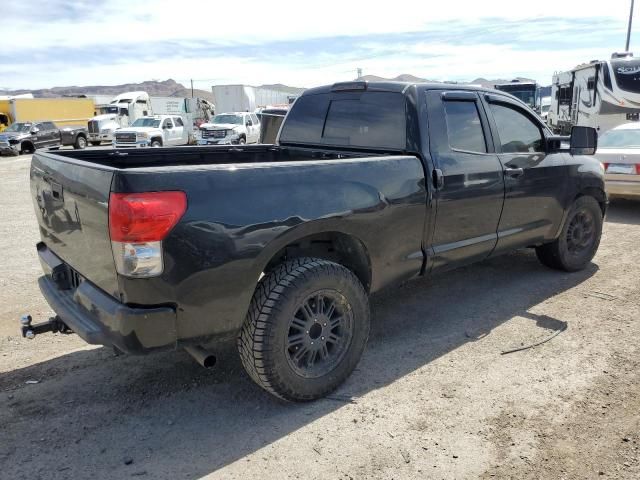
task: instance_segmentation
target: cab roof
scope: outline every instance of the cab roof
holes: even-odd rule
[[[355,80],[357,81],[341,82],[330,85],[321,86],[305,90],[301,96],[316,94],[336,92],[359,91],[369,91],[384,92],[403,93],[409,88],[414,87],[429,90],[435,90],[452,89],[459,90],[480,91],[490,93],[495,93],[500,91],[493,89],[472,85],[449,83],[426,82],[422,83],[394,81],[378,81],[372,82]]]

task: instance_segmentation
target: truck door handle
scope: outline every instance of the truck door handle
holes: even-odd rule
[[[513,178],[517,178],[522,176],[524,174],[524,170],[525,169],[521,168],[506,167],[503,171],[505,176]]]
[[[444,184],[444,175],[441,169],[434,169],[433,172],[433,179],[434,187],[439,190],[439,189],[443,188]]]

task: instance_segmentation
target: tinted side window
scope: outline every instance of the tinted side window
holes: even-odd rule
[[[452,101],[444,101],[445,116],[446,120],[449,144],[452,149],[481,153],[486,153],[487,149],[483,129],[477,107],[476,102],[472,101]]]
[[[170,119],[165,119],[163,123],[165,124],[163,126],[167,128],[173,128],[173,124]]]
[[[257,125],[259,122],[259,120],[257,116],[255,115],[257,114],[251,114],[251,117],[254,125]]]
[[[513,108],[502,105],[491,103],[490,108],[496,124],[503,153],[521,153],[544,152],[543,136],[538,125],[533,122],[529,117]]]
[[[176,126],[184,126],[182,119],[180,117],[176,117],[174,118]]]
[[[40,128],[46,130],[55,130],[56,128],[56,126],[51,122],[43,122]]]

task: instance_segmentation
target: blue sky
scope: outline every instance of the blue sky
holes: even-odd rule
[[[129,2],[125,0],[104,0],[99,4],[83,0],[53,0],[38,2],[11,2],[3,7],[3,46],[0,50],[0,88],[39,88],[69,85],[103,85],[171,78],[186,84],[193,77],[197,87],[207,89],[215,83],[281,83],[306,87],[353,78],[358,67],[366,73],[392,77],[404,72],[435,80],[472,80],[477,77],[494,78],[530,77],[548,85],[553,73],[596,58],[607,58],[624,47],[629,0],[615,0],[586,7],[582,1],[540,1],[521,3],[506,0],[458,1],[445,5],[409,0],[396,5],[356,2],[246,1],[239,3],[164,0]],[[631,44],[635,44],[635,28]]]

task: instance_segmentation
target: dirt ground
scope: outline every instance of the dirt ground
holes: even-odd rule
[[[250,382],[233,350],[222,352],[218,368],[206,371],[182,351],[143,357],[113,356],[111,349],[90,347],[74,336],[44,334],[31,342],[18,336],[18,317],[27,311],[40,320],[51,313],[35,284],[40,271],[34,247],[37,231],[28,189],[28,157],[0,159],[0,477],[8,479],[218,478],[305,479],[441,479],[494,478],[533,479],[640,478],[640,203],[618,201],[611,205],[600,250],[589,269],[571,275],[541,267],[532,251],[519,252],[426,280],[418,280],[376,296],[372,302],[372,335],[362,362],[348,381],[332,397],[308,404],[286,404],[271,397]],[[533,343],[567,327],[557,337],[535,348],[501,356],[502,351]]]

